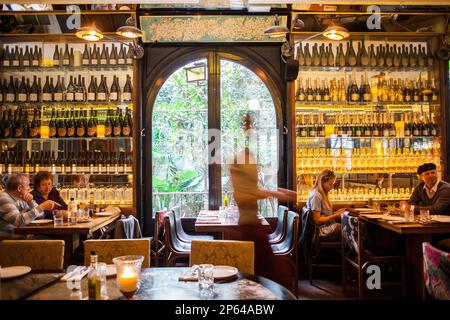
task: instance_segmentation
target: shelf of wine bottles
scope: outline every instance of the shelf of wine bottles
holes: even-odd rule
[[[117,108],[115,113],[111,110],[99,110],[92,108],[88,110],[58,109],[59,110],[51,109],[51,113],[43,117],[41,110],[34,109],[34,113],[31,119],[27,110],[18,109],[13,111],[13,109],[3,110],[1,114],[0,125],[0,137],[2,140],[33,139],[72,139],[113,138],[117,139],[122,138],[128,138],[132,136],[132,116],[128,107],[123,115],[121,109]]]
[[[132,89],[131,76],[127,73],[125,83],[122,89],[119,83],[119,77],[115,75],[112,76],[111,87],[108,83],[108,76],[103,75],[97,76],[91,75],[89,85],[86,87],[85,77],[78,73],[78,77],[71,75],[68,85],[66,86],[64,77],[57,75],[55,83],[54,77],[46,76],[44,85],[42,87],[43,78],[34,75],[31,82],[29,77],[22,76],[20,82],[18,78],[11,75],[8,80],[3,78],[3,83],[0,83],[0,103],[8,104],[27,103],[86,103],[132,103]]]
[[[440,128],[436,121],[436,117],[433,112],[423,113],[415,112],[398,114],[395,122],[396,115],[391,112],[380,113],[376,112],[368,113],[369,112],[348,114],[338,113],[334,114],[297,112],[296,117],[296,132],[297,138],[314,137],[331,137],[362,138],[376,138],[380,137],[389,138],[423,138],[428,137],[432,138],[439,137]]]
[[[373,173],[377,172],[386,173],[413,173],[417,172],[417,167],[423,163],[434,162],[439,166],[440,151],[439,146],[435,145],[427,148],[416,149],[412,147],[408,148],[355,148],[351,149],[337,148],[297,148],[297,174],[317,174],[326,169],[330,169],[338,173]]]
[[[83,204],[89,203],[89,195],[93,192],[94,200],[94,204],[99,205],[128,205],[132,204],[132,198],[133,190],[130,185],[104,184],[98,186],[82,187],[74,187],[62,184],[58,188],[61,197],[68,203],[70,198],[74,198],[78,203]]]
[[[366,201],[373,200],[377,201],[396,200],[408,200],[411,194],[412,190],[408,187],[378,188],[368,188],[358,187],[356,188],[346,188],[334,189],[330,191],[329,196],[331,202],[348,201],[353,203],[356,201]],[[310,192],[311,192],[311,188],[308,188],[297,191],[297,198],[298,202],[306,202]]]
[[[132,159],[131,154],[123,151],[117,152],[107,152],[99,150],[94,150],[78,152],[61,151],[59,150],[56,157],[54,152],[41,152],[36,151],[30,152],[4,151],[0,152],[0,174],[24,173],[28,173],[32,174],[42,170],[49,171],[55,174],[66,175],[92,174],[99,175],[127,175],[132,173]]]
[[[331,42],[326,43],[324,42],[300,42],[296,47],[296,57],[302,71],[304,67],[335,67],[339,68],[350,67],[375,68],[383,68],[383,70],[389,70],[389,68],[416,69],[431,67],[435,64],[432,53],[427,43],[398,43],[372,42],[366,49],[365,40],[357,42],[357,49],[354,48],[354,42],[351,40],[346,42],[339,42],[338,46],[334,46]],[[346,49],[344,49],[344,43],[346,44]]]
[[[46,44],[45,52],[36,45],[32,46],[24,45],[6,45],[0,58],[0,65],[3,71],[25,68],[38,69],[38,68],[61,69],[87,67],[94,68],[97,70],[107,68],[115,68],[132,65],[133,59],[133,51],[129,45],[127,49],[121,42],[120,48],[114,43],[103,43],[101,47],[96,44],[91,45],[85,44],[82,53],[80,44],[70,44],[65,43],[64,49],[58,45]],[[53,50],[53,55],[51,58],[47,53]]]

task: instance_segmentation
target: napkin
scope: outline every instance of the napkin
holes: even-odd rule
[[[83,277],[87,275],[91,269],[89,268],[91,267],[83,266],[77,266],[76,268],[69,272],[61,278],[59,279],[62,281],[80,281]]]

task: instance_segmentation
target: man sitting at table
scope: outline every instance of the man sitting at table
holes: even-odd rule
[[[15,174],[10,176],[6,182],[5,190],[0,192],[0,239],[23,239],[27,236],[15,235],[14,232],[15,227],[25,225],[37,218],[44,215],[43,210],[52,210],[55,206],[59,206],[56,202],[49,200],[45,201],[39,205],[33,200],[33,196],[30,194],[29,177],[24,174]]]
[[[420,209],[428,209],[430,214],[441,215],[443,214],[448,215],[450,214],[450,184],[444,181],[440,181],[438,177],[437,166],[433,163],[426,163],[418,167],[417,173],[422,181],[414,190],[410,198],[406,203],[409,211],[409,206],[414,205],[414,214],[420,214]],[[401,204],[405,204],[404,200]]]

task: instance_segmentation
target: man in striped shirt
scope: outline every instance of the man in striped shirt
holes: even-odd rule
[[[14,232],[15,227],[25,225],[31,221],[44,215],[44,210],[50,210],[59,205],[55,202],[51,200],[47,200],[39,205],[33,200],[33,196],[30,194],[29,177],[24,174],[14,174],[8,178],[4,191],[0,192],[0,239],[23,239],[27,236],[15,235]]]

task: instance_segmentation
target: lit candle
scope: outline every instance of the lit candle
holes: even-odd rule
[[[97,125],[97,137],[102,138],[106,137],[105,136],[105,125]]]
[[[119,279],[119,287],[120,291],[125,292],[132,292],[136,290],[137,289],[138,277],[136,273],[129,267],[125,267]]]
[[[41,138],[48,139],[49,137],[49,126],[47,125],[42,125],[40,128],[40,132]]]

